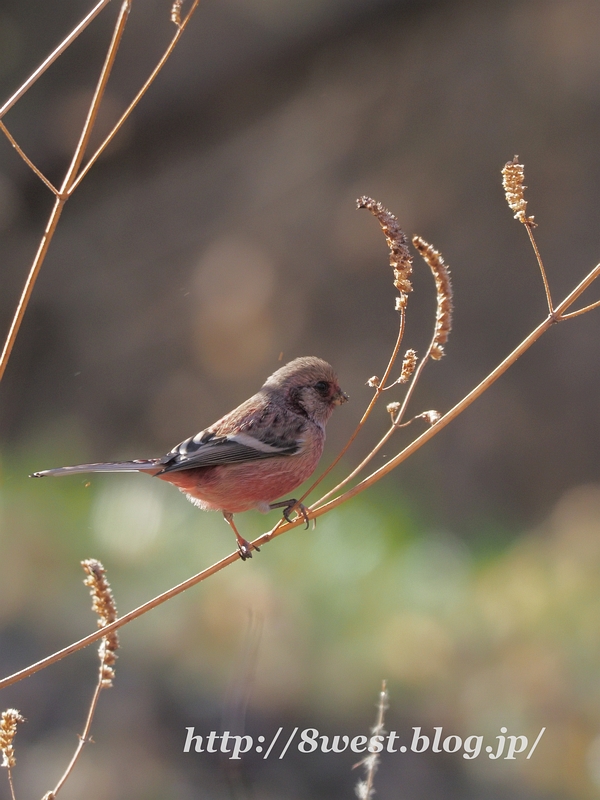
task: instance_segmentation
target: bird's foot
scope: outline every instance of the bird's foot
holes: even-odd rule
[[[304,504],[300,503],[295,499],[288,499],[290,500],[281,501],[277,503],[270,504],[269,508],[272,510],[280,508],[283,509],[283,516],[288,523],[292,522],[290,515],[292,511],[296,511],[298,515],[303,519],[306,524],[306,529],[308,529],[309,525],[308,509]]]
[[[241,559],[244,561],[252,557],[252,550],[260,551],[260,547],[253,545],[242,537],[239,533],[233,521],[233,514],[224,511],[223,515],[226,521],[230,526],[235,534],[238,546],[238,551]]]
[[[240,558],[244,561],[252,557],[252,550],[257,550],[255,551],[260,552],[260,547],[253,545],[249,542],[241,537],[239,537],[237,541],[238,545],[238,551],[240,555]]]

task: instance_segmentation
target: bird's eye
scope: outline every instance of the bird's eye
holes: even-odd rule
[[[320,381],[315,384],[315,388],[320,395],[324,397],[329,394],[330,386],[328,382],[324,381]]]

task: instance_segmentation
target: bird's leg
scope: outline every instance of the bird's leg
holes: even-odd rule
[[[241,559],[245,561],[247,559],[252,557],[252,548],[259,552],[260,548],[252,545],[240,535],[233,521],[233,515],[229,512],[223,511],[223,515],[226,521],[230,526],[235,534]]]
[[[306,524],[306,530],[309,526],[309,522],[308,511],[305,505],[293,498],[290,499],[270,504],[269,507],[272,510],[282,508],[284,517],[287,522],[291,523],[290,513],[294,510],[302,517]]]

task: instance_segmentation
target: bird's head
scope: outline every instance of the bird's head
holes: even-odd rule
[[[266,391],[279,393],[300,413],[320,425],[325,425],[335,406],[340,405],[349,399],[346,393],[342,391],[332,367],[326,362],[316,357],[301,357],[285,365],[268,378],[263,387]]]

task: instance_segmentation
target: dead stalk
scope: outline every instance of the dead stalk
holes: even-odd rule
[[[132,0],[124,0],[119,13],[105,60],[76,149],[60,189],[56,189],[48,179],[40,172],[26,155],[1,120],[2,116],[18,101],[43,73],[68,47],[106,5],[111,0],[102,0],[82,21],[4,105],[0,110],[0,127],[21,158],[55,195],[56,199],[35,257],[31,266],[0,357],[0,382],[3,377],[38,276],[53,237],[65,204],[146,92],[168,59],[201,0],[195,0],[185,18],[180,24],[169,46],[153,71],[124,114],[84,168],[80,169],[105,91],[107,82],[123,35]]]
[[[374,785],[374,778],[380,762],[380,753],[375,751],[370,753],[363,759],[352,767],[354,768],[361,766],[365,769],[365,776],[364,780],[360,780],[355,788],[355,792],[359,800],[372,800],[375,794]],[[384,724],[386,711],[389,707],[389,695],[387,689],[387,681],[383,680],[377,706],[377,715],[375,724],[371,729],[372,737],[381,737],[385,734]]]
[[[155,68],[134,99],[123,114],[112,130],[87,163],[82,169],[69,190],[69,194],[73,193],[87,174],[91,168],[113,139],[145,94],[168,59],[188,24],[191,17],[199,4],[200,0],[194,0],[193,4],[184,19],[180,24],[171,42]]]
[[[36,281],[68,196],[67,192],[81,163],[97,116],[98,111],[125,27],[130,7],[131,0],[125,0],[116,23],[113,35],[92,101],[77,146],[52,210],[39,247],[31,267],[8,334],[0,360],[0,382],[3,376],[15,342]]]
[[[33,85],[44,73],[62,54],[75,40],[82,32],[112,0],[101,0],[81,21],[61,43],[40,65],[21,86],[0,108],[0,119],[20,100]]]
[[[0,129],[5,135],[18,154],[32,171],[36,174],[55,196],[59,194],[58,190],[53,185],[33,163],[24,152],[0,118]]]
[[[105,570],[101,563],[93,559],[89,559],[81,563],[88,577],[83,582],[90,587],[90,593],[93,599],[92,609],[98,614],[98,626],[104,634],[99,650],[100,663],[97,683],[92,697],[83,732],[79,737],[78,745],[65,771],[54,789],[45,795],[44,800],[53,800],[56,796],[70,775],[85,746],[90,740],[91,727],[102,688],[111,688],[114,675],[113,665],[116,659],[115,651],[118,647],[118,638],[116,633],[107,634],[104,630],[110,621],[114,621],[117,616],[116,607],[110,586],[105,577]]]

